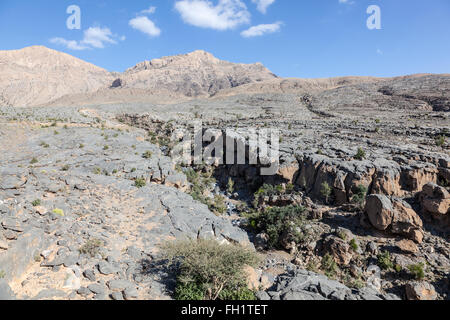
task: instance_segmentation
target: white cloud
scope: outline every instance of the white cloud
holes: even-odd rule
[[[151,14],[155,13],[156,9],[156,7],[152,6],[148,7],[150,8],[141,11],[140,13],[145,14]]]
[[[356,2],[349,0],[339,0],[339,3],[342,4],[353,4]]]
[[[275,0],[252,0],[253,3],[257,4],[257,10],[264,14],[267,12],[267,8],[275,2]],[[346,0],[339,0],[342,1],[348,1]]]
[[[113,39],[114,36],[110,30],[111,29],[105,28],[96,27],[92,27],[84,31],[84,38],[81,43],[84,44],[89,45],[95,48],[104,48],[105,44],[106,43],[115,44],[118,42]]]
[[[216,5],[210,1],[206,0],[184,0],[175,2],[175,9],[180,13],[181,17],[185,23],[198,27],[205,28],[209,28],[217,30],[223,30],[232,29],[240,25],[250,23],[250,15],[245,4],[240,0],[219,0]]]
[[[58,44],[66,47],[72,50],[83,50],[95,48],[101,49],[105,47],[106,44],[117,44],[117,37],[121,41],[125,40],[125,36],[119,37],[111,32],[109,28],[91,27],[84,31],[84,36],[81,41],[71,40],[67,40],[63,38],[58,37],[50,39],[50,43]]]
[[[275,22],[277,23],[269,24],[263,24],[255,26],[253,26],[247,30],[241,32],[241,36],[247,38],[251,37],[262,36],[266,34],[269,34],[277,32],[281,29],[282,22]]]
[[[75,50],[84,50],[89,48],[80,44],[77,41],[73,40],[67,40],[63,38],[57,37],[50,39],[50,41],[51,43],[61,45],[67,47],[68,49]]]
[[[129,24],[132,28],[140,31],[152,37],[156,37],[160,35],[161,34],[161,30],[155,25],[153,21],[152,21],[146,17],[142,16],[129,20]]]

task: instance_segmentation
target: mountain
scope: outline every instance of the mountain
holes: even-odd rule
[[[127,70],[116,82],[117,85],[125,88],[146,89],[164,89],[171,92],[180,93],[188,97],[195,97],[205,95],[212,95],[222,90],[237,87],[245,84],[265,81],[277,78],[277,76],[272,73],[260,63],[245,65],[247,64],[238,64],[220,60],[209,53],[200,50],[187,54],[160,58],[149,61],[145,61]]]
[[[5,51],[0,51],[0,105],[23,106],[31,106],[40,105],[69,94],[84,93],[95,91],[109,84],[114,79],[108,71],[64,53],[63,53],[40,46],[34,46],[19,50]]]
[[[324,79],[307,79],[279,78],[261,64],[241,64],[223,61],[204,51],[199,50],[183,55],[169,56],[142,62],[122,73],[112,73],[69,55],[40,46],[35,46],[19,50],[7,51],[0,51],[0,106],[59,106],[97,104],[152,103],[161,104],[179,102],[195,98],[218,98],[247,94],[289,93],[299,95],[313,95],[308,98],[312,108],[326,112],[348,107],[357,108],[370,105],[374,108],[409,108],[423,110],[450,111],[450,75],[437,75],[423,74],[391,78],[359,77],[344,77]]]
[[[231,88],[246,84],[278,78],[261,64],[239,64],[223,61],[204,51],[196,51],[188,54],[162,58],[142,62],[122,73],[111,73],[103,69],[66,54],[40,46],[34,46],[19,50],[7,51],[0,51],[0,105],[21,106],[60,105],[84,104],[94,101],[98,103],[149,101],[176,100],[202,96],[210,96],[222,90]]]

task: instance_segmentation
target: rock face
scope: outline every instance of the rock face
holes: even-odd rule
[[[124,88],[151,89],[164,89],[171,92],[179,92],[188,97],[194,97],[208,95],[213,95],[222,90],[240,86],[249,83],[260,82],[276,78],[277,77],[259,63],[250,65],[239,64],[223,61],[204,51],[196,51],[188,54],[161,58],[150,61],[145,61],[127,70],[123,75]]]
[[[376,291],[367,287],[359,290],[353,290],[342,284],[336,281],[328,279],[326,276],[303,270],[297,269],[288,274],[279,276],[273,290],[269,289],[266,294],[259,294],[260,298],[276,300],[395,300],[400,299],[394,295],[383,295]]]

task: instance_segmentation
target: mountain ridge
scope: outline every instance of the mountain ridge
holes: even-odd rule
[[[388,78],[352,76],[317,79],[283,78],[277,76],[259,62],[251,64],[235,63],[219,59],[212,54],[203,50],[198,50],[188,53],[142,61],[122,72],[110,72],[100,67],[65,53],[42,46],[32,46],[17,50],[0,50],[0,105],[20,107],[54,105],[84,105],[94,102],[98,104],[136,102],[166,103],[197,98],[217,98],[245,93],[293,93],[300,94],[334,89],[338,87],[370,83],[377,84],[386,81],[402,81],[430,76],[439,78],[446,75],[420,74]]]

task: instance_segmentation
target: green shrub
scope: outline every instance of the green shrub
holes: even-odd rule
[[[227,211],[227,206],[225,202],[225,198],[221,195],[215,195],[213,202],[209,205],[210,210],[217,213],[217,214],[222,215],[226,213]]]
[[[323,271],[324,271],[326,276],[332,279],[333,278],[337,275],[338,270],[339,270],[337,265],[333,257],[328,253],[324,256],[323,257],[321,263],[321,267]]]
[[[177,268],[177,281],[175,293],[175,298],[181,300],[215,300],[219,299],[254,298],[254,294],[250,294],[247,289],[246,280],[245,266],[255,266],[259,260],[255,252],[247,248],[234,245],[222,245],[214,240],[186,240],[182,241],[168,242],[162,246],[162,258],[167,260],[169,265]]]
[[[327,182],[323,182],[321,186],[321,191],[320,189],[321,194],[324,198],[326,203],[328,203],[329,199],[330,198],[332,194],[332,190],[328,183]]]
[[[305,240],[307,233],[302,229],[306,219],[305,214],[305,210],[303,207],[290,205],[285,207],[277,207],[269,208],[259,212],[254,213],[253,215],[249,217],[249,225],[258,231],[266,233],[269,237],[268,244],[270,248],[278,248],[283,249],[282,239],[284,243],[296,242],[294,243],[299,243]]]
[[[33,201],[32,204],[33,207],[36,207],[41,205],[41,200],[39,199],[37,199]]]
[[[425,277],[424,265],[423,263],[419,263],[417,264],[409,265],[408,268],[409,272],[413,275],[416,280],[423,280]]]
[[[146,186],[146,182],[144,178],[137,178],[135,181],[135,187],[140,188],[142,188]]]
[[[291,194],[295,191],[294,189],[294,185],[292,184],[287,184],[285,189],[282,188],[284,187],[280,184],[275,186],[270,184],[263,184],[254,194],[254,206],[257,207],[258,205],[259,199],[266,197],[271,197],[271,196],[287,194]]]
[[[366,158],[366,154],[364,150],[360,147],[359,147],[355,156],[353,157],[357,160],[362,160]]]
[[[31,159],[33,160],[30,161],[30,164],[34,164],[38,163],[37,157],[36,159],[35,157]]]
[[[152,157],[153,153],[151,151],[147,151],[141,156],[145,159],[150,159]]]
[[[394,268],[394,264],[393,263],[389,252],[387,251],[385,251],[377,255],[377,263],[379,267],[383,270],[389,270]]]
[[[6,277],[6,274],[4,270],[0,270],[0,279],[2,279]]]
[[[232,178],[229,178],[227,186],[227,192],[231,194],[234,192],[234,180],[233,182]]]
[[[66,164],[67,165],[65,165],[60,169],[63,171],[68,171],[70,168],[70,166]]]
[[[356,239],[352,239],[350,242],[350,245],[354,252],[355,250],[355,253],[358,249],[358,247],[359,247],[357,242]]]
[[[445,146],[446,140],[445,136],[442,135],[437,137],[436,138],[435,140],[436,146],[441,147]]]
[[[368,192],[368,188],[363,185],[359,185],[356,192],[353,196],[351,200],[351,202],[358,204],[361,206],[364,204],[366,196]]]

